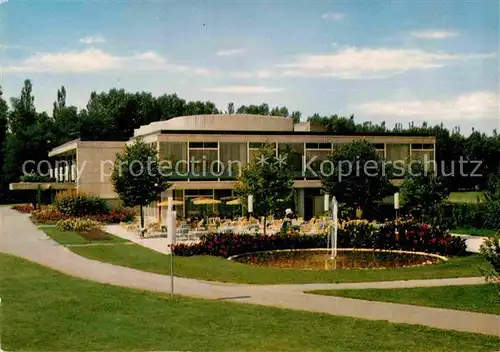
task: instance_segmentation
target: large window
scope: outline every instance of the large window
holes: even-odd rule
[[[218,142],[189,142],[189,169],[190,173],[199,174],[199,175],[206,176],[213,172],[217,173],[219,172],[218,155]]]
[[[293,171],[298,172],[302,172],[303,166],[304,143],[280,143],[278,147],[279,148],[278,153],[280,155],[287,155],[288,159],[291,164]]]
[[[320,169],[322,162],[328,159],[332,152],[332,143],[306,143],[305,155],[306,159],[305,162],[306,168],[305,172],[307,177],[307,173],[311,171],[309,169],[313,170],[317,173],[321,171]],[[309,175],[310,178],[315,175]]]
[[[247,143],[219,143],[220,147],[220,160],[224,168],[224,174],[234,177],[238,176],[240,169],[240,164],[242,168],[242,166],[247,163]]]
[[[392,162],[393,164],[397,162],[396,166],[397,165],[407,164],[406,163],[410,156],[410,148],[409,144],[387,144],[386,155],[386,160]]]
[[[432,170],[434,166],[434,144],[421,144],[411,143],[411,160],[418,160],[422,162]]]
[[[385,159],[385,144],[383,143],[375,143],[374,146],[377,152],[382,159]]]
[[[275,150],[276,148],[276,143],[268,143],[254,142],[250,142],[248,148],[248,162],[250,162],[254,159],[255,155],[255,154],[260,148],[267,147],[274,147]]]
[[[172,171],[175,175],[175,173],[187,173],[187,143],[179,142],[160,142],[160,146],[159,155],[160,160],[165,160],[170,162],[173,169]]]

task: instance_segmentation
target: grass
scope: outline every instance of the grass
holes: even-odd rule
[[[451,203],[479,203],[483,201],[483,197],[482,192],[451,192],[447,200]]]
[[[497,289],[492,285],[484,284],[482,285],[448,286],[438,287],[426,287],[394,289],[363,289],[341,290],[311,291],[310,293],[333,296],[337,296],[374,301],[381,301],[414,305],[435,307],[460,310],[480,312],[500,315],[500,302]]]
[[[498,234],[499,234],[499,232],[494,230],[487,229],[469,228],[458,228],[450,230],[451,233],[456,234],[460,234],[476,236],[480,236],[485,237],[494,236]]]
[[[482,275],[478,267],[488,268],[489,264],[479,255],[471,255],[465,257],[453,258],[446,262],[428,266],[405,268],[358,270],[326,271],[266,268],[256,267],[230,261],[224,258],[208,256],[180,257],[175,257],[175,276],[194,278],[212,281],[259,284],[270,284],[338,282],[356,282],[446,278],[476,276]],[[92,259],[113,264],[166,275],[170,273],[170,256],[149,249],[138,245],[130,245],[128,246],[103,246],[69,247],[74,253]]]
[[[81,234],[77,232],[60,231],[56,227],[52,226],[41,226],[40,229],[42,230],[50,237],[60,244],[65,245],[79,245],[95,243],[124,243],[129,241],[120,237],[104,232],[103,231],[104,236],[99,238],[85,237],[85,234]]]
[[[366,350],[399,351],[403,348],[407,351],[492,351],[500,349],[500,341],[497,337],[435,329],[420,326],[365,320],[219,301],[213,301],[176,297],[172,301],[166,295],[101,284],[71,277],[16,257],[0,254],[0,292],[3,304],[2,341],[4,350],[72,351],[143,350],[240,351],[361,351]]]

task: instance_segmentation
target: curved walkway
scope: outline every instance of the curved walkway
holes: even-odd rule
[[[183,278],[175,278],[175,293],[194,297],[227,300],[344,316],[376,320],[386,320],[393,323],[403,323],[425,325],[430,327],[500,336],[500,316],[494,315],[381,302],[364,301],[345,298],[304,294],[303,290],[343,288],[378,287],[406,287],[475,284],[485,282],[480,278],[466,278],[458,279],[405,281],[381,283],[286,285],[247,285],[219,283]],[[0,251],[19,256],[73,276],[104,283],[158,292],[170,292],[170,278],[166,276],[113,265],[92,260],[79,256],[53,241],[42,232],[24,215],[5,207],[0,207]]]

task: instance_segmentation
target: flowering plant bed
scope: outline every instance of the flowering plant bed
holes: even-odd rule
[[[19,204],[12,206],[12,209],[22,213],[31,213],[34,209],[33,205],[31,204]]]
[[[55,206],[51,205],[45,205],[36,210],[32,211],[32,219],[35,223],[40,224],[55,224],[60,220],[64,220],[74,218],[74,217],[68,214],[61,213]],[[107,213],[96,215],[89,216],[85,216],[85,218],[94,220],[99,222],[106,223],[112,223],[129,222],[133,221],[135,214],[134,210],[126,208],[116,208],[111,210]]]
[[[396,223],[390,222],[378,227],[364,221],[345,222],[339,229],[337,235],[339,248],[364,248],[413,251],[442,254],[448,256],[464,255],[466,251],[465,240],[459,237],[451,236],[446,230],[409,220]],[[174,254],[182,256],[207,255],[227,257],[238,254],[280,249],[326,248],[330,234],[326,232],[322,234],[313,235],[293,234],[279,234],[267,236],[244,234],[234,234],[230,233],[218,234],[209,234],[202,237],[200,242],[195,244],[178,244],[173,248]]]

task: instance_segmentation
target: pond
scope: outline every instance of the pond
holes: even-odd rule
[[[430,265],[437,263],[447,258],[429,254],[398,251],[364,250],[351,250],[339,249],[335,260],[331,259],[331,250],[295,250],[259,252],[240,255],[230,258],[234,261],[253,266],[294,269],[319,270],[346,269],[365,269],[405,267],[415,266]]]

